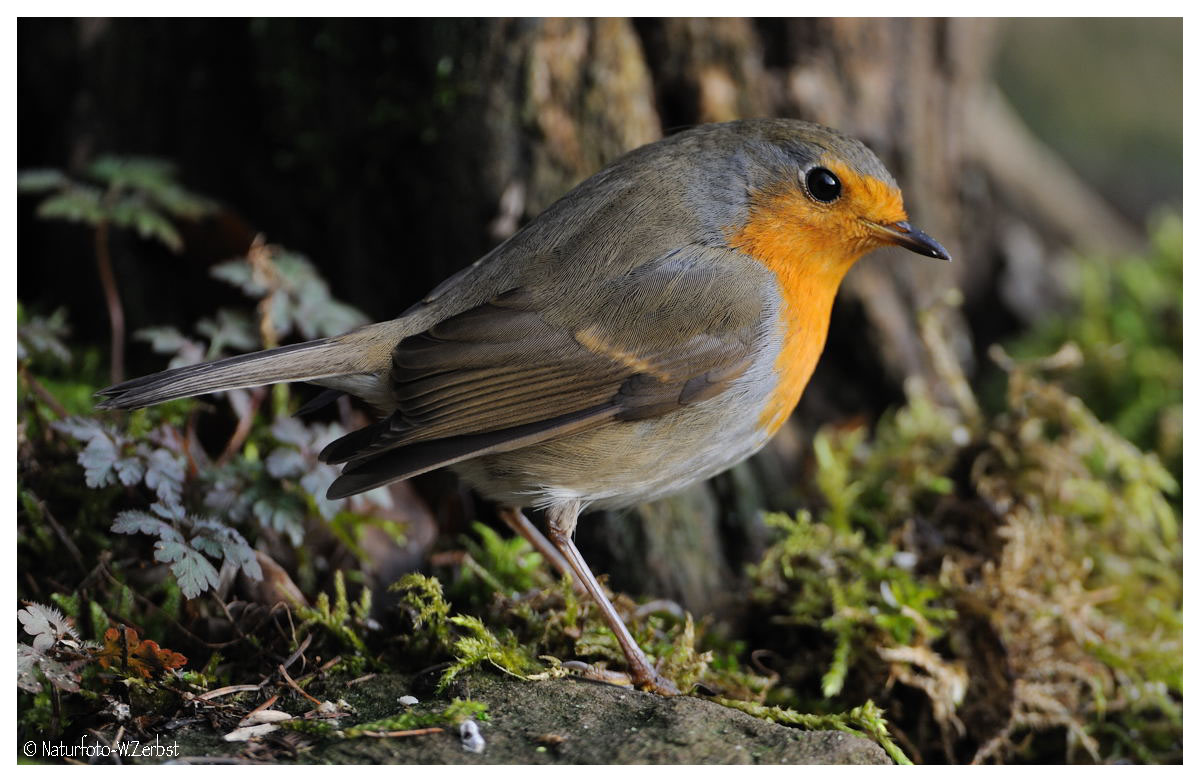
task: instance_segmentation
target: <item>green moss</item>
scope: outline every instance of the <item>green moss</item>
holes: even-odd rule
[[[835,640],[832,658],[821,684],[826,698],[841,694],[847,673],[862,654],[870,654],[879,644],[896,645],[927,644],[939,638],[955,615],[935,581],[919,579],[909,570],[897,565],[898,550],[891,543],[869,543],[864,532],[838,531],[834,526],[813,522],[809,513],[802,511],[793,519],[782,514],[768,514],[767,523],[783,535],[766,553],[760,565],[750,568],[756,599],[772,607],[775,623],[818,627],[832,634]]]
[[[462,672],[477,668],[486,662],[510,675],[519,677],[541,670],[542,666],[535,661],[530,650],[519,645],[513,633],[506,629],[501,632],[501,638],[497,638],[479,619],[471,616],[456,615],[448,621],[459,628],[461,634],[452,643],[452,650],[457,660],[446,669],[439,683],[439,691],[444,690],[447,685]]]
[[[441,584],[437,578],[418,573],[410,573],[389,587],[389,591],[400,593],[400,609],[407,610],[414,631],[413,638],[425,637],[427,645],[443,647],[449,642],[448,622],[450,606],[445,598]]]
[[[301,621],[298,632],[302,632],[312,627],[321,627],[345,646],[361,653],[366,651],[366,646],[360,636],[360,629],[366,626],[370,613],[372,599],[370,590],[364,587],[361,591],[358,599],[352,603],[348,597],[344,577],[342,571],[336,571],[334,581],[334,596],[332,601],[327,593],[320,593],[313,607],[295,606],[294,610]]]
[[[797,726],[810,730],[833,730],[846,732],[875,740],[884,748],[895,763],[902,765],[912,765],[911,761],[891,738],[883,712],[871,701],[843,713],[829,714],[804,714],[794,710],[765,706],[761,704],[722,698],[713,698],[715,702],[765,720]]]
[[[385,718],[361,724],[345,729],[343,733],[346,738],[352,738],[363,735],[367,732],[378,732],[412,730],[427,727],[454,726],[467,719],[486,720],[488,706],[480,702],[455,698],[442,710],[433,712],[424,712],[415,709]]]
[[[1160,216],[1150,229],[1150,246],[1144,255],[1111,259],[1079,258],[1073,267],[1072,292],[1077,298],[1076,305],[1039,323],[1033,332],[1008,347],[1015,356],[1027,358],[1051,354],[1066,342],[1078,347],[1078,356],[1058,374],[1067,390],[1083,399],[1096,416],[1111,425],[1119,434],[1142,449],[1154,451],[1178,480],[1182,477],[1183,297],[1183,234],[1180,216],[1169,214]]]
[[[400,607],[412,627],[406,634],[405,649],[420,658],[448,660],[439,685],[442,689],[466,672],[486,665],[520,678],[542,678],[567,674],[556,661],[570,658],[602,667],[624,668],[625,656],[592,601],[581,599],[568,578],[554,583],[545,569],[535,567],[540,559],[523,540],[503,540],[489,529],[477,524],[474,537],[448,578],[458,589],[452,603],[438,578],[415,574],[407,575],[391,588],[400,593]],[[661,672],[686,691],[701,681],[719,683],[720,689],[756,697],[766,687],[764,678],[728,664],[720,671],[710,671],[711,653],[697,648],[701,632],[690,615],[653,612],[638,615],[635,604],[623,595],[614,595],[615,606],[629,618],[629,630]],[[453,612],[458,604],[471,606],[472,615]]]
[[[472,535],[460,537],[460,541],[465,551],[461,570],[449,590],[454,599],[465,602],[487,603],[494,592],[506,595],[520,594],[537,586],[546,586],[549,582],[549,568],[525,539],[518,536],[504,538],[490,527],[475,521],[471,527]]]
[[[54,705],[52,701],[54,694],[50,688],[46,688],[41,692],[34,694],[22,692],[18,694],[18,708],[20,728],[24,730],[23,739],[29,736],[50,737],[57,735],[54,729],[56,722]]]

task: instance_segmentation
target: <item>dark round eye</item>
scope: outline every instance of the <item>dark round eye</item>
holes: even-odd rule
[[[828,169],[818,167],[812,169],[806,174],[805,181],[807,191],[817,201],[828,203],[832,202],[840,196],[842,189],[841,181]]]

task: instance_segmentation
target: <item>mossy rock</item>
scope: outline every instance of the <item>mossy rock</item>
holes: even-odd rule
[[[668,698],[608,685],[571,679],[530,682],[489,674],[470,674],[457,681],[443,697],[422,701],[421,708],[440,708],[454,696],[488,704],[488,718],[478,724],[487,745],[480,754],[464,751],[457,728],[447,728],[443,733],[395,738],[320,739],[307,735],[311,744],[297,753],[286,751],[269,759],[286,762],[352,764],[601,764],[670,763],[691,764],[889,764],[887,754],[872,741],[836,731],[805,731],[765,721],[697,697]],[[405,677],[383,674],[341,696],[357,710],[356,718],[379,719],[405,710],[396,700],[412,691]],[[179,742],[181,756],[200,763],[203,757],[234,756],[251,749],[256,759],[267,759],[272,738],[256,752],[245,744],[224,744],[197,727],[163,740]],[[275,733],[280,745],[298,745]]]

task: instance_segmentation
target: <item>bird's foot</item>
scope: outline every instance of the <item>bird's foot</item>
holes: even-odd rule
[[[610,670],[577,660],[562,661],[562,667],[582,679],[628,688],[633,688],[633,680],[627,672]]]
[[[637,689],[658,694],[664,696],[678,696],[680,692],[675,683],[660,674],[652,668],[636,666],[631,675],[632,683]]]
[[[584,679],[629,688],[633,688],[666,696],[673,696],[681,694],[674,683],[648,666],[644,669],[627,672],[610,670],[577,660],[562,662],[563,668]]]

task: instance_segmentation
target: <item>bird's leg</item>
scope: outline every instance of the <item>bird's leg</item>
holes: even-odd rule
[[[526,539],[541,556],[548,562],[561,574],[570,575],[572,571],[568,563],[554,546],[522,512],[520,508],[508,507],[501,507],[498,511],[500,518],[515,532]]]
[[[519,507],[501,507],[497,510],[500,516],[512,530],[523,537],[561,574],[567,577],[574,592],[587,595],[586,588],[579,578],[574,576],[571,567],[550,541],[542,533],[522,512]],[[631,683],[631,679],[622,672],[598,670],[589,664],[577,661],[563,661],[563,667],[572,670],[576,670],[586,678],[622,685]]]
[[[626,656],[634,686],[664,695],[678,695],[678,691],[672,682],[660,676],[650,664],[572,541],[580,509],[580,502],[570,502],[550,507],[546,512],[550,540],[566,560],[576,579],[581,582],[600,609],[603,616]]]

